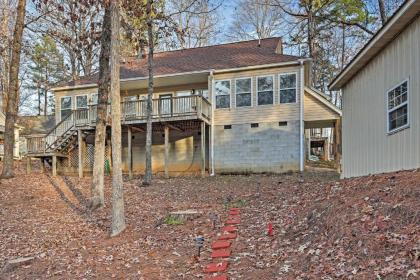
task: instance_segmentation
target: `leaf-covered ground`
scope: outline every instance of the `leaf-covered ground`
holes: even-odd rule
[[[168,179],[156,178],[150,187],[139,187],[139,179],[125,182],[125,203],[127,230],[116,238],[108,238],[110,222],[110,179],[106,181],[106,207],[90,214],[86,209],[90,178],[61,177],[53,178],[36,170],[30,175],[25,174],[23,165],[18,165],[16,178],[1,181],[0,190],[0,279],[203,279],[202,267],[210,262],[210,242],[219,230],[212,227],[212,217],[218,216],[216,227],[221,226],[226,217],[226,206],[233,205],[241,207],[242,222],[239,228],[239,236],[234,245],[229,270],[229,279],[420,279],[420,171],[408,171],[339,181],[332,172],[314,171],[303,174],[235,176],[218,176],[210,178],[189,177]],[[203,213],[200,217],[180,225],[166,225],[165,218],[170,211],[195,209]],[[197,259],[194,238],[198,235],[204,235],[206,241],[202,256]],[[34,258],[16,265],[9,262],[22,257]],[[266,234],[268,222],[273,224],[274,233],[272,237]]]

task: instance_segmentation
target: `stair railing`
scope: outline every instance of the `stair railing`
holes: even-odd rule
[[[63,135],[71,129],[73,128],[74,124],[73,112],[72,110],[70,114],[69,114],[64,118],[53,128],[49,131],[45,137],[45,142],[44,153],[56,142],[57,138]]]

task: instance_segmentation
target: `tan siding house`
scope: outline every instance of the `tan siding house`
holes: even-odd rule
[[[351,177],[416,168],[420,167],[420,17],[420,0],[412,0],[406,2],[338,77],[333,82],[331,86],[333,90],[341,89],[343,94],[343,177]]]
[[[190,173],[215,174],[221,173],[280,172],[303,170],[305,161],[305,129],[309,127],[334,127],[342,112],[326,100],[324,96],[309,87],[310,60],[280,53],[281,41],[278,37],[259,41],[255,40],[198,48],[156,53],[153,105],[153,137],[152,158],[153,172],[171,175]],[[74,81],[55,89],[56,127],[42,137],[32,137],[28,143],[29,156],[42,158],[53,162],[56,172],[84,174],[92,170],[93,160],[97,94],[96,76]],[[123,171],[130,175],[145,172],[145,133],[146,129],[145,100],[147,92],[147,59],[129,58],[121,66],[121,72]],[[106,164],[112,165],[109,144],[106,150]],[[170,140],[165,144],[165,138]]]

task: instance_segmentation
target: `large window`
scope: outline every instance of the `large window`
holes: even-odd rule
[[[273,104],[273,76],[267,76],[263,77],[258,77],[257,80],[257,97],[258,105],[264,105]]]
[[[408,81],[405,81],[400,84],[391,90],[387,92],[387,104],[388,132],[393,132],[397,130],[408,126]]]
[[[60,109],[61,107],[61,120],[62,120],[66,117],[71,114],[72,108],[72,97],[68,96],[66,96],[61,98]]]
[[[241,79],[236,79],[236,107],[252,106],[251,105],[251,78],[245,78]]]
[[[296,101],[296,91],[297,93],[296,84],[296,73],[292,73],[288,74],[281,74],[280,77],[280,103],[295,103]]]
[[[230,87],[230,83],[229,79],[224,81],[216,81],[215,84],[215,92],[216,104],[216,108],[229,108],[230,106],[230,94],[231,90]]]

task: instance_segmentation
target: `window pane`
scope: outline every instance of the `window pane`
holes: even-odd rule
[[[220,96],[216,96],[216,108],[229,108],[230,106],[230,95],[218,95]]]
[[[249,93],[243,93],[241,94],[237,94],[236,97],[236,107],[251,106],[251,94]]]
[[[250,93],[251,91],[251,79],[240,79],[236,80],[236,93]]]
[[[219,95],[229,95],[230,93],[230,81],[217,81],[215,84],[215,92],[216,96]]]
[[[398,128],[408,124],[408,109],[407,111],[408,105],[405,105],[389,113],[389,130],[391,131]]]
[[[407,102],[407,86],[408,88],[407,82],[405,82],[400,85],[392,90],[388,92],[388,108],[389,110],[394,108],[406,102]]]
[[[271,76],[267,76],[269,77],[259,77],[258,80],[258,91],[272,91],[273,89],[273,77]]]
[[[265,91],[261,92],[258,92],[258,105],[262,105],[273,104],[273,91]]]
[[[98,94],[93,94],[91,98],[91,104],[93,105],[97,105],[98,103]]]
[[[71,114],[71,109],[64,109],[66,110],[61,110],[61,120],[62,120],[66,117]]]
[[[61,100],[61,109],[71,109],[72,102],[70,101],[72,101],[71,97],[62,97]]]
[[[85,95],[83,96],[77,96],[76,99],[76,104],[77,108],[86,108],[87,106],[87,96]]]
[[[284,75],[280,75],[280,87],[281,89],[294,88],[296,87],[296,74],[286,74]]]
[[[280,103],[295,103],[296,101],[296,89],[289,89],[285,90],[280,90]]]

